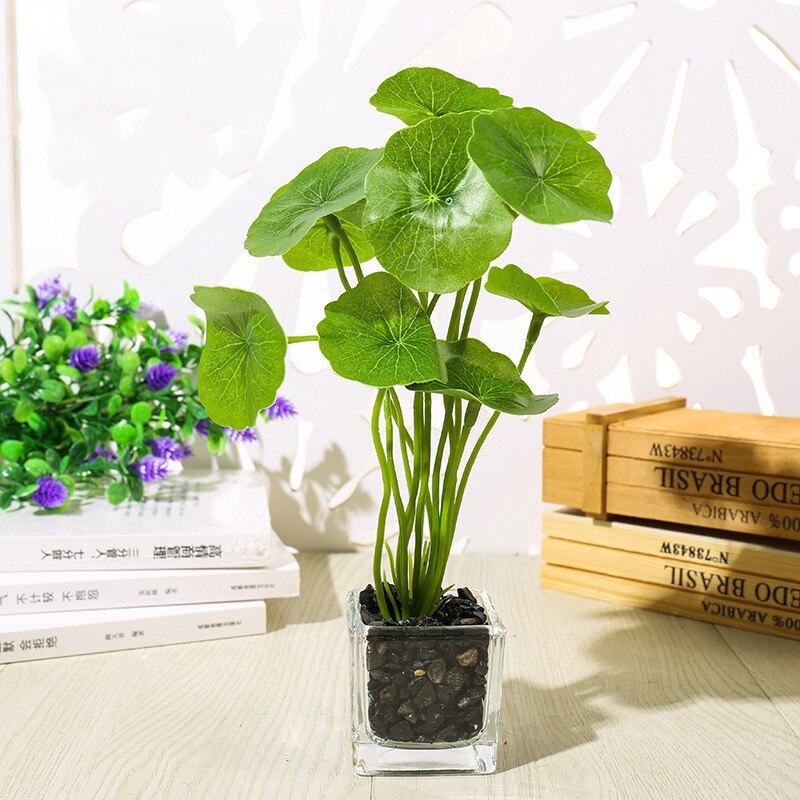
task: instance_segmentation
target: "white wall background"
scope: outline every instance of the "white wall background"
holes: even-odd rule
[[[598,144],[615,175],[613,225],[580,224],[545,230],[520,219],[506,260],[583,285],[595,299],[611,299],[612,315],[548,325],[525,376],[535,389],[559,391],[561,411],[599,403],[681,393],[702,406],[794,415],[800,412],[800,0],[494,0],[347,0],[48,0],[40,2],[5,1],[5,82],[0,100],[6,157],[0,168],[1,291],[54,270],[65,272],[77,292],[92,284],[111,294],[127,278],[177,323],[192,309],[187,297],[194,283],[238,285],[263,292],[290,334],[311,333],[325,303],[339,292],[328,273],[293,273],[278,259],[253,260],[241,248],[246,228],[273,190],[333,145],[379,146],[396,125],[367,104],[381,79],[410,64],[441,66],[599,134]],[[306,548],[341,549],[372,540],[377,488],[365,414],[372,401],[368,390],[331,375],[312,344],[293,347],[285,391],[301,410],[299,422],[270,428],[261,454],[271,475],[274,525],[289,543]],[[470,550],[526,551],[536,547],[539,509],[541,419],[506,419],[499,424],[476,469],[457,544]],[[481,335],[495,348],[516,356],[526,324],[512,303],[486,296],[479,309]]]

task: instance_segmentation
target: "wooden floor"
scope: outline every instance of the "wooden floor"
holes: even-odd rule
[[[504,741],[497,774],[481,777],[357,778],[350,765],[347,637],[342,616],[345,590],[364,583],[369,573],[368,556],[302,556],[302,597],[270,603],[270,633],[264,636],[0,667],[0,796],[5,800],[320,800],[509,798],[574,800],[599,799],[799,800],[800,791],[800,643],[610,605],[537,589],[537,561],[528,557],[454,557],[449,574],[452,581],[490,589],[508,630],[503,706]]]

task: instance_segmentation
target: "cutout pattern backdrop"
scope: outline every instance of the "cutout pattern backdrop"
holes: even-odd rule
[[[502,91],[569,123],[594,130],[614,176],[614,224],[579,224],[548,229],[519,221],[505,262],[577,282],[597,299],[611,299],[612,316],[548,324],[525,376],[536,390],[561,393],[557,412],[607,402],[681,393],[703,406],[799,415],[798,304],[800,293],[800,8],[799,0],[655,0],[471,1],[355,0],[345,3],[267,0],[52,0],[46,4],[17,2],[17,42],[7,35],[7,85],[13,87],[13,64],[19,67],[19,160],[6,162],[0,180],[12,185],[15,164],[21,179],[22,268],[27,281],[55,268],[66,273],[76,290],[91,284],[111,293],[127,278],[176,323],[191,311],[188,291],[196,283],[251,287],[267,296],[290,334],[307,334],[338,290],[328,273],[293,273],[278,259],[253,260],[242,249],[245,230],[272,191],[331,146],[379,146],[394,121],[366,103],[380,79],[407,65],[436,65]],[[291,545],[339,550],[370,543],[379,484],[365,420],[370,393],[331,374],[313,343],[293,347],[285,390],[302,411],[296,424],[266,430],[259,458],[271,474],[274,526]],[[535,550],[540,509],[540,419],[503,419],[481,457],[456,546],[476,550]],[[512,304],[487,295],[478,311],[483,336],[495,348],[516,356],[526,325]],[[16,205],[11,204],[0,242],[7,252]],[[13,91],[2,105],[13,129]],[[10,256],[2,289],[12,285],[14,261]]]

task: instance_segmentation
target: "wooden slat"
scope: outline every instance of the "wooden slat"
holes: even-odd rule
[[[582,455],[579,451],[548,447],[544,447],[543,452],[543,500],[546,502],[581,508],[583,501],[582,464]]]

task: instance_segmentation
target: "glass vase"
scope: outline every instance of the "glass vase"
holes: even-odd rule
[[[399,773],[486,774],[496,769],[505,631],[486,591],[473,592],[486,612],[487,624],[426,627],[366,624],[362,621],[358,590],[348,593],[347,617],[351,646],[351,683],[353,762],[356,773],[366,776]]]

